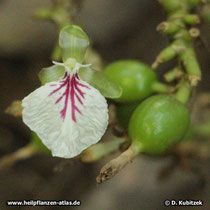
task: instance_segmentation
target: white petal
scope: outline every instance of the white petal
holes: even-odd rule
[[[39,88],[23,99],[22,104],[24,108],[23,111],[23,120],[26,125],[28,125],[31,130],[35,131],[46,146],[52,151],[52,155],[60,157],[69,158],[73,157],[81,153],[85,149],[91,145],[97,143],[101,138],[107,128],[108,120],[108,110],[106,101],[99,91],[77,77],[74,75],[74,82],[70,76],[71,82],[65,82],[68,75],[62,81],[48,83]]]

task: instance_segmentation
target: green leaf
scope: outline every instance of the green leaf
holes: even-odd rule
[[[118,98],[121,96],[122,92],[122,88],[118,85],[110,80],[103,72],[99,71],[92,70],[91,68],[81,68],[79,72],[79,76],[82,77],[80,78],[90,84],[92,86],[99,90],[102,95],[107,98]]]
[[[65,68],[61,66],[55,65],[52,66],[47,68],[43,68],[39,73],[38,76],[42,84],[43,85],[49,82],[55,81],[62,77],[63,76],[65,72]]]
[[[74,25],[71,25],[64,27],[61,31],[59,35],[59,44],[62,50],[62,58],[64,63],[68,58],[75,58],[77,62],[81,63],[83,62],[86,51],[89,45],[89,41],[88,37],[84,31],[78,26]]]

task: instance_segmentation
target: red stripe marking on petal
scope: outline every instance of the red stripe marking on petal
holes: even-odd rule
[[[83,104],[82,98],[85,99],[85,93],[80,90],[79,86],[84,87],[88,89],[92,89],[88,86],[80,83],[77,81],[80,80],[77,74],[73,74],[72,77],[69,74],[65,73],[65,75],[63,79],[65,79],[60,82],[60,87],[59,87],[51,92],[49,95],[50,96],[62,89],[60,88],[66,87],[66,89],[62,95],[56,100],[55,104],[59,103],[65,96],[64,105],[64,106],[60,113],[61,113],[61,118],[62,116],[63,120],[65,119],[69,100],[71,103],[71,116],[73,121],[76,122],[76,112],[77,112],[82,115],[82,113],[76,105],[76,99],[82,106]]]

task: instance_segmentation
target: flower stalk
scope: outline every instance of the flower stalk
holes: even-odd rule
[[[175,98],[176,96],[176,99],[184,104],[186,104],[188,101],[191,95],[192,86],[190,85],[188,81],[183,81],[185,82],[182,82],[177,92],[176,93]]]
[[[110,140],[103,143],[99,143],[94,145],[90,147],[81,153],[80,157],[83,162],[94,162],[113,152],[117,151],[119,148],[127,139],[126,137],[121,137],[121,138],[113,136],[112,137]]]
[[[167,82],[171,82],[175,80],[176,79],[180,79],[184,74],[182,70],[180,68],[176,67],[166,73],[164,76],[164,77]]]
[[[106,181],[114,176],[120,171],[129,163],[140,153],[141,149],[138,144],[133,143],[127,150],[122,153],[116,158],[107,163],[101,170],[99,175],[97,176],[96,181],[99,185],[100,184]]]
[[[159,81],[155,82],[152,84],[152,88],[155,92],[160,93],[172,93],[175,89],[175,87],[168,85],[164,84],[166,83],[158,82]]]
[[[189,26],[195,25],[200,23],[199,17],[195,14],[191,14],[190,11],[197,6],[203,2],[200,0],[189,0],[191,1],[183,0],[159,0],[160,3],[168,13],[168,20],[162,23],[158,26],[157,30],[163,33],[170,35],[171,40],[171,44],[160,52],[152,66],[153,68],[157,68],[159,64],[166,62],[176,57],[178,61],[178,67],[173,68],[175,69],[180,68],[180,62],[185,67],[181,69],[181,73],[185,71],[188,76],[188,80],[192,86],[196,86],[201,79],[201,71],[195,53],[193,46],[193,39],[200,35],[199,29],[195,28],[189,28]],[[165,75],[166,81],[170,82],[176,78],[176,70],[174,70]]]
[[[174,58],[178,59],[177,60],[177,65],[172,70],[167,72],[164,77],[167,82],[172,82],[176,79],[180,80],[177,86],[179,87],[177,92],[175,96],[178,100],[185,104],[189,99],[192,91],[192,87],[196,86],[201,79],[201,72],[199,64],[193,46],[193,40],[200,35],[200,31],[196,27],[190,27],[200,23],[200,17],[196,14],[192,14],[191,10],[200,5],[203,2],[200,0],[159,0],[160,3],[164,8],[167,12],[168,17],[166,21],[160,24],[156,29],[161,32],[170,36],[171,44],[164,49],[160,52],[152,66],[155,70],[161,63],[167,62]]]

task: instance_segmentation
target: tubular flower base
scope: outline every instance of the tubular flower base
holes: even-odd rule
[[[54,63],[65,67],[65,74],[63,78],[58,81],[47,83],[43,86],[39,88],[23,99],[22,104],[23,108],[23,120],[25,124],[29,126],[30,129],[36,132],[46,146],[52,151],[52,155],[65,158],[70,158],[76,156],[91,145],[96,143],[100,140],[106,129],[108,122],[108,112],[107,103],[104,97],[100,93],[99,91],[84,81],[82,81],[78,75],[79,68],[86,66],[78,63],[73,59],[68,59],[64,64],[58,63]]]

